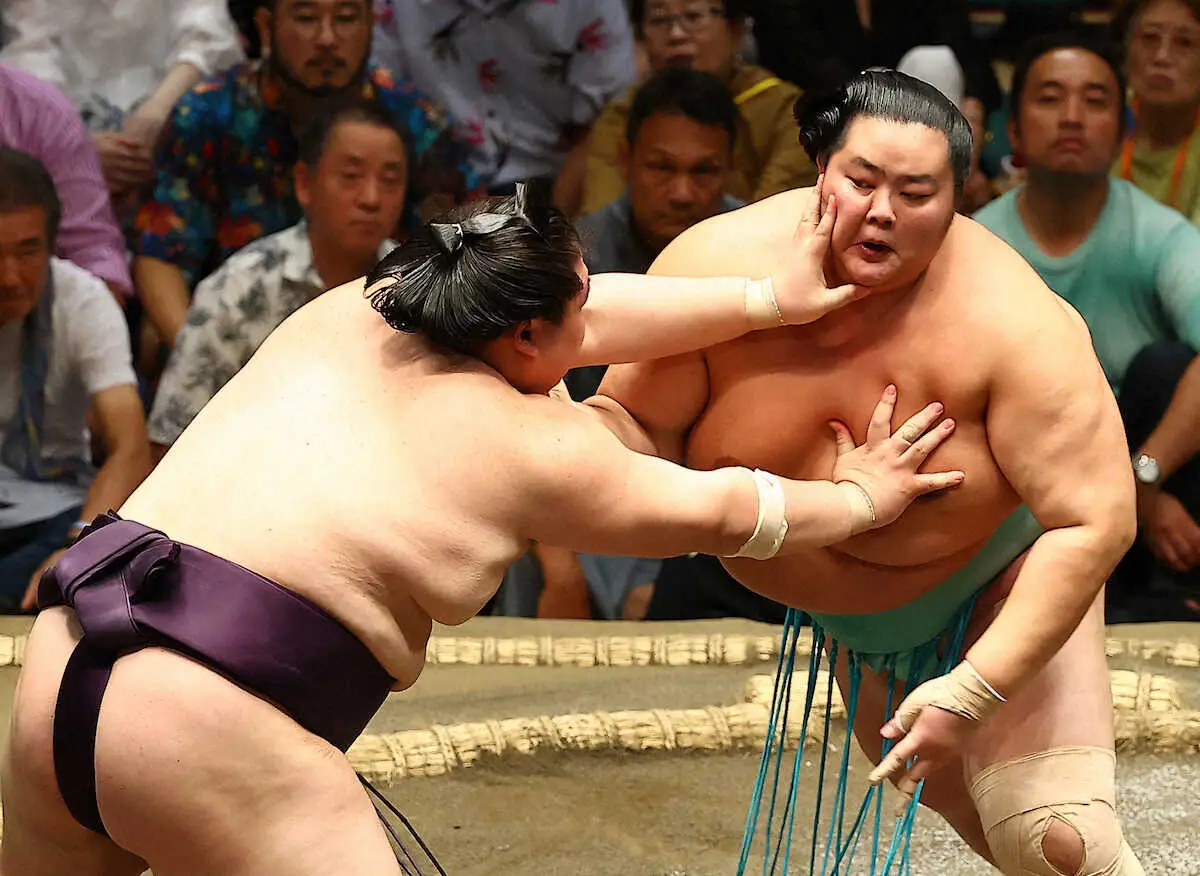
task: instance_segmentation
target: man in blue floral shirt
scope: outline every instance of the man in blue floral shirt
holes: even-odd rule
[[[455,137],[450,120],[410,85],[395,83],[386,71],[369,64],[372,18],[369,0],[273,0],[259,9],[255,20],[264,46],[264,59],[240,64],[201,83],[177,103],[159,144],[155,187],[137,213],[134,278],[147,317],[161,339],[170,345],[185,321],[192,288],[231,254],[256,239],[294,225],[303,215],[294,197],[292,169],[296,160],[298,135],[321,105],[366,99],[376,101],[394,117],[404,134],[409,155],[409,182],[404,224],[407,229],[445,208],[480,193],[463,144]]]

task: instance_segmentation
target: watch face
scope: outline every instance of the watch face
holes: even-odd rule
[[[1158,482],[1160,473],[1157,461],[1152,457],[1142,454],[1137,457],[1134,464],[1135,477],[1141,482],[1147,484],[1153,484]]]

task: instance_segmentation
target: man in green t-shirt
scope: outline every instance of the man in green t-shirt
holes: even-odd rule
[[[1200,358],[1200,232],[1178,213],[1163,206],[1124,180],[1112,179],[1107,172],[1120,148],[1125,88],[1120,69],[1106,49],[1066,36],[1041,39],[1030,45],[1014,70],[1010,134],[1028,169],[1028,183],[982,209],[974,217],[1020,252],[1053,290],[1073,305],[1088,323],[1098,357],[1121,404],[1139,493],[1139,541],[1118,571],[1109,600],[1110,620],[1200,619]]]

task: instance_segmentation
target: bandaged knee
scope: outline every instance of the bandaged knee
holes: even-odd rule
[[[979,773],[970,787],[995,864],[1005,876],[1144,876],[1144,870],[1123,838],[1115,812],[1115,755],[1111,749],[1092,747],[1059,748],[992,765]],[[1059,839],[1047,837],[1053,829]],[[1062,842],[1064,836],[1073,841]]]
[[[751,472],[757,486],[759,502],[757,519],[753,533],[733,557],[744,557],[763,560],[772,558],[777,554],[787,535],[786,499],[782,485],[778,479],[770,473],[756,469]]]

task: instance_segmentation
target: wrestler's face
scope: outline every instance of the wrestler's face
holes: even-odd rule
[[[729,132],[720,126],[703,125],[678,113],[659,113],[644,119],[630,148],[623,140],[621,155],[634,227],[638,235],[653,253],[659,252],[686,229],[718,212],[721,206],[722,184],[733,160]]]
[[[1120,104],[1116,74],[1102,58],[1084,49],[1068,48],[1046,53],[1031,65],[1015,117],[1009,126],[1013,147],[1022,153],[1031,172],[1087,176],[1107,176],[1118,152],[1121,133]]]
[[[261,7],[255,17],[264,49],[268,52],[271,67],[291,85],[314,95],[331,94],[344,89],[360,78],[370,50],[372,19],[369,0],[276,0],[274,11]]]
[[[404,146],[396,131],[366,121],[344,120],[334,126],[315,169],[298,163],[295,173],[297,199],[307,214],[310,234],[315,246],[324,244],[360,259],[368,259],[378,252],[384,240],[396,230],[404,202],[406,186]]]
[[[1127,48],[1129,84],[1142,104],[1189,111],[1200,99],[1200,24],[1189,6],[1181,0],[1151,0],[1135,18],[1130,29]]]
[[[35,306],[44,290],[51,254],[45,210],[41,207],[29,206],[0,212],[0,324],[23,319]]]
[[[725,18],[723,3],[712,0],[648,0],[639,28],[650,71],[655,72],[669,66],[681,66],[712,73],[724,78],[732,72],[735,57],[743,42],[745,22]]]
[[[943,132],[921,125],[860,116],[849,124],[842,147],[831,155],[824,170],[822,211],[830,193],[836,196],[837,210],[827,267],[838,282],[853,282],[882,292],[914,282],[932,261],[954,217],[955,197],[948,138]]]

